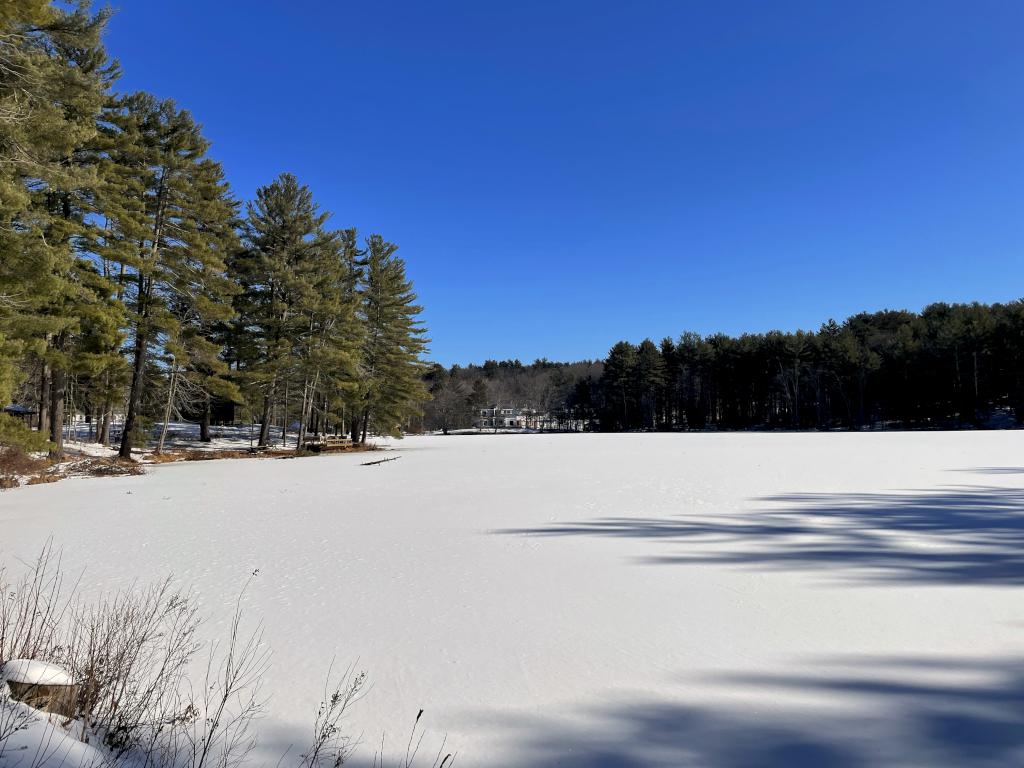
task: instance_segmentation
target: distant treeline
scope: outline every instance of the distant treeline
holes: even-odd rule
[[[1024,301],[1005,304],[931,304],[920,313],[893,311],[857,314],[841,323],[829,320],[816,332],[774,332],[736,336],[684,333],[677,339],[616,343],[603,363],[554,364],[543,360],[526,367],[515,361],[431,372],[427,385],[446,403],[456,400],[450,390],[464,389],[471,404],[481,401],[528,403],[549,412],[552,427],[610,431],[704,429],[853,429],[883,425],[904,428],[961,428],[1024,420]],[[427,416],[437,420],[437,400]]]
[[[503,361],[488,360],[483,365],[453,366],[450,370],[436,364],[426,373],[425,382],[432,398],[424,407],[423,427],[428,430],[449,430],[473,427],[477,409],[494,405],[524,407],[537,411],[545,428],[558,429],[592,429],[596,423],[590,405],[578,409],[577,402],[590,402],[590,391],[600,378],[603,365],[601,361],[561,363],[541,359],[525,366],[519,360]]]

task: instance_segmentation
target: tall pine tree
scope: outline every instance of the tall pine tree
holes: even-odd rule
[[[40,369],[40,425],[51,439],[51,456],[62,456],[64,400],[68,377],[79,365],[86,374],[100,365],[95,347],[81,348],[82,340],[109,333],[116,322],[117,307],[110,302],[111,289],[86,258],[90,215],[96,212],[94,191],[98,182],[91,144],[97,133],[96,119],[117,66],[108,64],[100,39],[108,14],[91,14],[85,1],[69,9],[31,2],[6,3],[0,18],[0,216],[4,219],[0,231],[0,398],[6,401],[19,375],[14,360],[27,354]]]
[[[406,419],[419,411],[420,404],[429,397],[422,379],[425,366],[420,359],[427,346],[426,331],[417,318],[423,308],[415,304],[416,298],[411,282],[406,278],[404,261],[395,255],[397,246],[384,240],[380,235],[371,235],[367,240],[366,274],[361,313],[365,328],[362,350],[359,382],[351,397],[352,406],[351,433],[354,442],[365,443],[370,427],[383,434],[397,434]]]
[[[342,376],[351,363],[344,350],[351,345],[351,300],[354,254],[346,250],[343,234],[329,231],[324,226],[330,215],[319,210],[310,191],[291,174],[283,174],[272,183],[257,190],[257,199],[249,205],[243,232],[243,247],[232,261],[232,269],[243,287],[236,300],[238,318],[233,352],[243,376],[249,398],[260,415],[259,445],[268,445],[275,406],[284,409],[283,427],[287,426],[291,391],[300,391],[302,395],[297,415],[303,425],[308,424],[322,381],[329,374]]]
[[[183,323],[200,327],[225,314],[231,288],[224,276],[224,261],[229,247],[223,223],[232,221],[235,209],[218,165],[204,156],[209,145],[187,111],[177,109],[172,101],[161,101],[139,92],[119,100],[107,114],[110,179],[102,205],[109,224],[103,255],[120,260],[122,293],[126,306],[131,343],[131,375],[119,455],[128,458],[143,415],[144,395],[151,387],[153,354],[168,340],[183,344]]]

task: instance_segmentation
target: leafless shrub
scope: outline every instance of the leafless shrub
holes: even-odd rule
[[[342,732],[341,723],[348,709],[362,697],[366,679],[366,672],[355,672],[353,667],[348,667],[337,679],[332,681],[333,663],[325,683],[323,699],[320,703],[314,721],[312,744],[302,756],[301,768],[337,768],[345,763],[355,745],[354,741]]]
[[[426,732],[420,729],[420,722],[425,710],[420,709],[416,717],[408,740],[404,757],[400,762],[396,764],[396,768],[411,768],[415,765]],[[447,741],[446,736],[442,741],[435,758],[430,768],[451,768],[455,761],[455,753],[445,752]],[[385,768],[384,756],[385,752],[385,735],[382,735],[380,751],[374,755],[372,768]]]
[[[229,767],[241,764],[254,743],[249,727],[264,705],[258,694],[269,656],[259,629],[248,635],[241,633],[241,606],[238,602],[227,640],[210,646],[203,689],[195,696],[187,678],[190,663],[202,647],[197,638],[199,620],[194,597],[175,591],[171,578],[149,588],[123,590],[90,603],[65,592],[59,558],[49,545],[13,586],[0,577],[4,600],[0,603],[0,663],[13,658],[45,659],[66,668],[77,684],[74,719],[83,741],[100,743],[111,767],[127,761],[179,768]],[[25,711],[5,706],[0,719],[0,743],[32,720]]]
[[[196,714],[192,727],[183,734],[187,745],[185,761],[173,761],[184,768],[203,768],[212,765],[224,768],[243,764],[256,744],[256,737],[252,730],[253,722],[264,712],[266,700],[261,697],[262,680],[269,665],[269,651],[264,643],[262,626],[245,635],[241,632],[242,616],[241,602],[244,588],[236,604],[227,639],[222,648],[218,642],[213,645],[207,661],[204,690],[200,699],[189,704]]]
[[[76,582],[67,589],[59,555],[48,543],[19,580],[10,583],[0,568],[0,664],[15,658],[41,659],[65,667],[76,683],[74,717],[47,717],[6,696],[6,686],[0,681],[0,766],[10,737],[25,727],[46,728],[34,754],[21,756],[18,768],[37,768],[49,762],[68,734],[99,747],[106,768],[130,765],[145,768],[236,768],[244,764],[256,745],[255,723],[266,708],[261,686],[271,658],[260,627],[244,631],[241,590],[225,640],[209,644],[201,690],[194,690],[188,672],[204,645],[197,639],[200,623],[194,595],[177,591],[171,578],[147,588],[131,587],[89,602],[78,598]],[[297,768],[340,768],[357,744],[343,732],[342,723],[348,711],[363,695],[367,675],[349,667],[335,679],[331,666],[314,720],[312,741]],[[400,767],[411,768],[422,743],[419,711]],[[450,768],[454,758],[442,746],[432,768]]]
[[[116,759],[144,743],[156,744],[168,728],[181,721],[188,707],[179,694],[190,659],[199,648],[195,635],[199,623],[193,598],[174,592],[171,581],[167,580],[152,587],[119,592],[92,604],[77,604],[70,615],[70,628],[67,643],[54,653],[54,661],[68,669],[79,684],[76,712],[87,734],[96,735]]]
[[[70,609],[73,589],[66,596],[59,558],[48,543],[34,562],[29,564],[24,574],[14,582],[9,581],[5,570],[0,567],[0,665],[13,658],[51,658],[60,646],[64,619]],[[33,723],[35,719],[34,710],[9,698],[6,684],[0,683],[3,689],[0,693],[0,764],[4,764],[6,747],[11,736]],[[48,748],[41,745],[41,753]]]
[[[7,581],[5,569],[0,569],[0,664],[15,658],[49,658],[61,644],[65,617],[72,605],[74,588],[66,593],[59,556],[54,553],[51,543],[47,543],[36,560],[30,564],[25,574],[13,584]]]

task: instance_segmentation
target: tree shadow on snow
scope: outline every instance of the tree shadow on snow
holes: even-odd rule
[[[343,762],[345,768],[400,768],[405,765],[406,749],[411,756],[409,768],[439,768],[442,759],[449,754],[454,755],[456,767],[462,762],[458,757],[458,744],[448,738],[446,734],[436,728],[428,711],[419,722],[414,709],[408,716],[408,729],[384,734],[378,730],[363,732],[355,730],[350,717],[342,718],[338,735],[346,741],[349,751]],[[313,736],[313,719],[317,713],[313,710],[309,712],[309,723],[285,723],[275,720],[261,720],[256,728],[259,736],[257,744],[247,764],[269,768],[309,768],[310,764],[308,757]],[[334,756],[327,749],[315,762],[316,768],[337,767],[342,763],[335,763]],[[357,702],[352,712],[357,711],[361,704]],[[445,767],[453,764],[450,758]],[[380,754],[383,745],[383,760]]]
[[[979,467],[975,468],[959,469],[953,471],[977,474],[1007,475],[1012,474],[1024,474],[1024,467]]]
[[[764,509],[717,516],[686,514],[667,517],[608,517],[589,521],[539,527],[501,530],[496,533],[538,536],[616,537],[646,540],[674,545],[674,551],[640,558],[644,563],[689,565],[720,564],[771,569],[823,569],[833,576],[888,582],[1017,586],[1024,584],[1024,489],[978,486],[955,486],[932,491],[898,493],[832,494],[803,493],[763,497]]]
[[[759,692],[759,706],[750,709],[705,707],[658,701],[638,701],[587,709],[576,719],[519,718],[506,721],[504,737],[526,758],[513,764],[519,766],[557,765],[566,768],[654,768],[710,766],[717,768],[866,768],[870,766],[912,766],[993,768],[1024,764],[1024,667],[1019,660],[1002,659],[978,663],[947,658],[924,663],[898,658],[850,662],[850,673],[831,676],[731,676],[718,681],[735,689]],[[823,696],[824,705],[813,709],[788,707],[778,700],[791,692]],[[971,678],[959,684],[948,682],[950,672]]]

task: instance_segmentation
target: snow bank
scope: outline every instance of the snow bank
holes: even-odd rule
[[[4,768],[100,768],[111,764],[109,755],[94,745],[85,743],[61,726],[62,718],[51,717],[22,703],[7,698],[5,691],[0,693],[0,722],[11,724],[17,723],[20,727],[0,742],[0,765]],[[72,724],[71,729],[77,728],[77,724]]]

